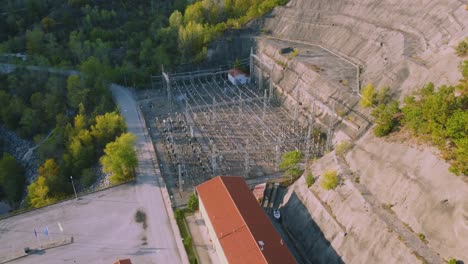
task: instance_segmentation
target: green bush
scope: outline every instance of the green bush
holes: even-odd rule
[[[447,263],[448,264],[457,264],[457,260],[453,258],[452,258],[448,260]]]
[[[463,57],[467,55],[468,53],[468,39],[464,39],[466,40],[461,41],[457,46],[455,50],[456,50],[456,55],[460,57]]]
[[[392,132],[397,128],[399,124],[399,119],[398,121],[397,115],[400,111],[399,105],[397,101],[393,101],[388,104],[380,104],[373,110],[371,114],[375,119],[375,124],[374,133],[377,137],[381,137],[387,135]]]
[[[323,174],[323,178],[321,183],[321,187],[326,190],[330,190],[334,189],[338,186],[339,180],[339,178],[337,174],[337,171],[333,171],[329,170]]]
[[[308,173],[306,177],[306,182],[308,187],[312,186],[315,182],[315,179],[312,173]]]
[[[421,241],[425,241],[425,235],[421,233],[418,233],[418,237]]]
[[[294,180],[295,180],[300,177],[303,173],[303,171],[299,166],[295,165],[286,170],[285,174],[289,179]]]
[[[279,168],[282,170],[286,170],[294,166],[299,163],[302,159],[303,157],[302,153],[298,150],[294,150],[294,151],[287,152],[283,154],[281,164],[280,162]]]
[[[199,201],[197,195],[193,193],[192,193],[189,198],[187,205],[187,208],[191,210],[191,211],[195,211],[198,210],[199,205]]]
[[[185,212],[184,211],[180,209],[176,209],[174,213],[175,219],[179,221],[183,220],[185,216]]]
[[[368,83],[367,85],[362,88],[361,95],[362,96],[360,102],[361,107],[369,107],[373,106],[376,95],[375,89],[373,84],[372,83]]]

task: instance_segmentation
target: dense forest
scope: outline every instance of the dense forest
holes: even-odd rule
[[[7,2],[0,10],[5,13],[0,19],[0,53],[23,53],[27,55],[27,63],[31,64],[73,68],[92,56],[98,59],[106,68],[107,79],[129,85],[143,85],[147,82],[149,74],[158,72],[162,64],[169,67],[182,63],[195,63],[205,58],[209,42],[218,37],[227,29],[237,29],[249,21],[264,14],[277,5],[286,3],[286,0],[211,0],[196,1],[187,7],[187,0],[161,1],[132,1],[128,0],[116,1],[99,1],[77,0],[62,1],[52,0],[17,0]]]

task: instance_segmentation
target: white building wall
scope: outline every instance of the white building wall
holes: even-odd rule
[[[202,199],[201,200],[199,196],[199,209],[205,221],[205,223],[208,229],[208,232],[210,236],[217,254],[221,263],[224,264],[229,264],[229,263],[226,257],[214,230],[213,226],[204,207]]]
[[[248,77],[245,75],[238,75],[235,77],[234,77],[230,74],[228,74],[228,79],[231,83],[235,85],[246,84],[250,82],[250,77]]]

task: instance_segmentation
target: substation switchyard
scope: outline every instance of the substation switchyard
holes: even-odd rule
[[[290,111],[283,106],[279,97],[275,95],[269,76],[263,76],[261,67],[256,67],[251,61],[251,83],[243,85],[236,85],[229,82],[227,75],[228,70],[207,70],[181,74],[170,75],[164,72],[161,76],[153,78],[153,89],[139,94],[139,100],[155,146],[161,171],[176,207],[185,204],[194,187],[218,175],[243,176],[248,183],[261,182],[262,178],[269,179],[282,177],[279,167],[283,153],[297,149],[302,152],[306,160],[314,156],[322,155],[329,146],[326,131],[322,132],[318,124],[314,124],[314,118],[299,118],[298,111]]]

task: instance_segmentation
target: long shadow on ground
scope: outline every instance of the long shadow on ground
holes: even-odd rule
[[[282,225],[284,229],[288,231],[291,238],[294,239],[296,245],[301,252],[303,257],[304,257],[311,263],[338,264],[344,264],[341,258],[326,238],[318,225],[310,215],[306,207],[298,197],[294,191],[289,200],[282,208]]]

